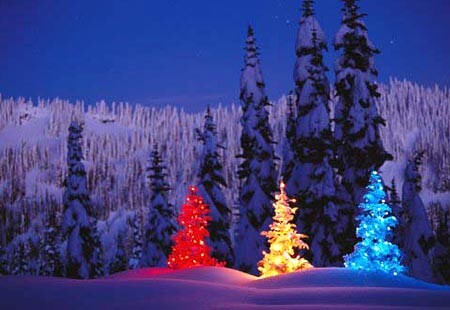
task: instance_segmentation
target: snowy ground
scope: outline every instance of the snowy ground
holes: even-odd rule
[[[450,309],[450,287],[433,285],[403,276],[391,277],[385,274],[367,273],[338,268],[329,268],[315,269],[272,278],[260,279],[231,269],[207,267],[172,272],[166,269],[145,269],[117,274],[101,280],[84,281],[41,277],[14,277],[10,276],[0,277],[0,309],[172,309],[298,309],[342,309]]]

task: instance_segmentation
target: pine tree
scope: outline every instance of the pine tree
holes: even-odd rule
[[[46,221],[45,222],[44,235],[41,239],[41,257],[42,263],[40,267],[40,275],[47,276],[63,276],[63,268],[62,263],[60,257],[60,235],[59,231],[60,229],[59,224],[57,218],[57,214],[56,210],[50,210],[47,215]]]
[[[374,66],[374,56],[380,53],[369,39],[366,25],[362,20],[367,14],[360,13],[357,4],[358,0],[343,0],[344,4],[342,24],[334,43],[335,49],[342,52],[336,63],[336,88],[338,99],[335,108],[335,120],[336,162],[339,173],[342,177],[342,183],[347,193],[341,194],[344,199],[348,194],[353,206],[358,205],[361,200],[371,172],[381,167],[386,160],[391,160],[392,156],[385,151],[379,134],[380,126],[385,125],[385,120],[379,115],[376,105],[376,100],[380,97],[375,80],[378,74]]]
[[[393,214],[397,220],[398,224],[393,230],[393,242],[399,246],[402,250],[404,243],[404,229],[406,221],[405,214],[402,207],[402,203],[398,194],[395,178],[393,178],[391,182],[390,195],[388,202],[392,209]]]
[[[158,145],[155,143],[151,156],[151,164],[147,169],[150,186],[152,192],[148,214],[147,223],[145,227],[145,254],[146,264],[149,266],[163,267],[167,265],[167,258],[173,245],[172,236],[177,231],[176,220],[176,209],[168,202],[168,193],[170,189],[169,185],[166,180],[167,176],[166,169],[158,149]]]
[[[91,278],[96,276],[95,268],[98,263],[98,255],[101,251],[98,239],[97,229],[89,195],[87,188],[85,167],[81,160],[83,159],[81,146],[82,132],[82,127],[76,122],[72,122],[69,128],[67,161],[68,167],[68,175],[65,184],[66,189],[63,196],[64,212],[63,226],[64,236],[67,241],[66,264],[66,276],[73,278]]]
[[[294,104],[295,96],[291,90],[287,98],[288,114],[286,123],[285,136],[283,140],[283,154],[282,152],[283,163],[281,171],[281,174],[284,180],[290,179],[295,165],[294,154],[295,138],[296,128],[296,116]]]
[[[292,272],[300,270],[312,268],[312,266],[306,259],[294,254],[299,250],[305,250],[309,249],[308,245],[302,240],[308,237],[306,235],[297,233],[296,229],[296,225],[292,223],[297,209],[289,206],[290,201],[285,191],[285,185],[282,181],[280,184],[280,194],[275,197],[277,201],[274,204],[275,214],[269,231],[264,231],[260,234],[268,238],[269,248],[269,252],[263,252],[263,258],[258,264],[258,269],[261,273],[261,277],[268,277]]]
[[[208,223],[211,219],[209,215],[209,207],[198,194],[196,187],[190,187],[190,191],[187,196],[185,204],[182,206],[180,214],[178,218],[178,223],[181,229],[174,235],[174,245],[171,253],[168,259],[168,267],[174,269],[180,269],[201,266],[215,266],[220,267],[225,265],[225,262],[220,262],[211,256],[211,249],[206,243],[206,238],[210,235],[207,229]]]
[[[4,247],[0,245],[0,275],[5,275],[9,273],[8,266],[8,262],[6,252]]]
[[[13,254],[13,258],[11,264],[12,265],[11,270],[11,274],[14,275],[28,275],[29,273],[29,264],[28,262],[30,251],[28,240],[18,240],[15,244]]]
[[[98,221],[95,217],[90,218],[89,227],[83,228],[81,230],[81,236],[85,244],[91,244],[92,246],[89,250],[89,254],[92,258],[90,265],[90,278],[97,278],[101,277],[105,275],[105,271],[104,254],[100,233],[97,228]]]
[[[240,165],[238,173],[241,183],[239,196],[240,206],[240,218],[235,246],[236,260],[235,266],[243,271],[257,275],[257,262],[262,258],[262,251],[267,248],[266,242],[259,232],[268,229],[272,212],[271,206],[273,198],[273,194],[276,189],[276,169],[272,133],[269,122],[269,116],[266,108],[269,104],[265,91],[265,85],[260,67],[253,29],[249,26],[246,44],[245,66],[242,72],[240,98],[242,105],[242,113],[241,122],[242,128],[241,141],[242,153],[238,156],[244,160]]]
[[[443,211],[441,207],[441,213],[439,218],[439,222],[438,226],[436,230],[436,245],[434,249],[433,261],[433,265],[435,273],[440,279],[441,283],[448,284],[450,283],[450,210]]]
[[[395,178],[394,177],[391,181],[390,196],[389,203],[392,207],[393,212],[394,216],[398,219],[403,216],[403,214],[401,206],[401,202],[400,198],[398,194]]]
[[[234,263],[234,256],[233,252],[230,232],[231,214],[231,210],[227,205],[225,197],[222,188],[226,187],[226,182],[223,173],[223,169],[218,150],[219,147],[224,148],[218,144],[216,126],[213,120],[209,106],[208,106],[205,117],[205,121],[203,131],[197,130],[198,138],[203,144],[203,150],[200,161],[200,167],[198,175],[199,181],[199,192],[210,209],[211,220],[208,224],[209,237],[206,242],[211,247],[212,251],[211,256],[221,261],[225,261],[228,267],[232,267]]]
[[[117,246],[115,255],[112,263],[109,270],[111,274],[120,272],[126,270],[128,266],[127,261],[127,259],[125,249],[125,241],[123,236],[121,232],[120,231],[117,235]]]
[[[131,257],[128,262],[128,269],[135,269],[140,268],[142,264],[143,246],[143,234],[142,236],[143,222],[142,215],[139,209],[137,209],[131,222],[132,232],[132,243],[131,241],[132,252]]]
[[[346,267],[353,269],[382,271],[396,275],[400,273],[404,273],[406,269],[401,263],[402,257],[401,252],[397,245],[391,243],[387,240],[392,236],[392,229],[397,224],[397,220],[392,214],[392,210],[385,200],[386,196],[382,182],[381,176],[374,170],[370,177],[369,185],[367,187],[367,192],[359,206],[361,213],[356,219],[360,222],[356,232],[357,237],[361,238],[361,241],[356,244],[354,252],[344,257]]]
[[[406,264],[409,270],[409,274],[414,277],[431,282],[434,280],[431,262],[431,251],[434,245],[434,238],[430,222],[426,213],[425,207],[419,194],[421,190],[421,176],[419,170],[424,152],[417,152],[412,160],[409,161],[405,169],[404,182],[402,192],[402,199],[403,207],[407,220],[404,227],[404,245],[403,249],[406,259]]]
[[[343,235],[347,232],[337,226],[338,209],[335,202],[336,198],[335,177],[331,162],[333,158],[333,146],[330,117],[329,102],[330,87],[326,74],[328,70],[323,62],[323,53],[327,48],[325,36],[315,16],[313,5],[315,1],[303,1],[303,15],[300,21],[296,46],[297,59],[294,71],[294,78],[296,86],[296,98],[297,116],[293,133],[292,144],[294,153],[292,173],[286,177],[286,190],[289,195],[296,198],[297,204],[302,206],[302,212],[297,219],[297,226],[310,237],[311,252],[306,255],[315,266],[330,266],[342,264],[343,249],[336,240],[336,236]]]

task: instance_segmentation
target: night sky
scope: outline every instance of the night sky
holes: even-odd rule
[[[37,97],[77,99],[90,103],[103,99],[110,101],[125,101],[152,106],[175,105],[190,111],[201,111],[206,104],[237,102],[240,71],[243,65],[243,49],[247,25],[253,24],[261,54],[261,63],[270,99],[277,99],[293,87],[292,72],[295,59],[294,46],[301,5],[300,0],[190,0],[112,1],[73,0],[69,1],[19,0],[0,0],[0,92],[3,97],[21,96],[35,100]],[[366,21],[371,39],[382,51],[375,61],[380,73],[380,81],[387,81],[391,75],[427,85],[450,86],[450,0],[362,0],[360,4],[364,12],[369,14]],[[341,0],[317,0],[316,9],[318,18],[331,41],[340,24]],[[327,65],[333,69],[333,51],[326,58]]]

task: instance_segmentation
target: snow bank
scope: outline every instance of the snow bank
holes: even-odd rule
[[[450,308],[450,287],[432,285],[404,276],[391,277],[385,274],[370,273],[338,268],[319,268],[276,277],[261,279],[227,268],[202,267],[184,270],[174,271],[162,268],[150,268],[121,273],[101,280],[76,280],[36,277],[0,277],[0,309],[24,309],[28,308],[51,309],[57,308],[72,309],[206,309],[292,309],[301,307],[303,309],[334,309],[338,308],[355,309],[371,309],[406,308],[429,309],[433,307]]]
[[[369,287],[373,288],[377,287],[392,288],[405,288],[428,289],[444,289],[447,287],[431,284],[402,275],[394,276],[381,272],[368,272],[342,268],[316,268],[308,270],[284,275],[276,277],[260,279],[251,283],[249,286],[259,288],[273,288],[312,287]]]

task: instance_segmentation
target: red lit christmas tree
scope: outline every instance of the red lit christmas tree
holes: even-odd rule
[[[190,192],[187,196],[185,204],[182,206],[178,221],[180,229],[173,238],[175,243],[172,248],[172,252],[169,256],[168,261],[169,268],[176,269],[180,269],[201,266],[214,266],[221,267],[225,265],[223,262],[219,262],[210,256],[211,250],[204,240],[210,235],[207,229],[208,223],[211,219],[209,215],[209,207],[204,203],[202,198],[199,196],[195,187],[190,187]]]

